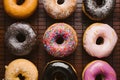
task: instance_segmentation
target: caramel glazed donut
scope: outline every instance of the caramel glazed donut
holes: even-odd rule
[[[118,38],[116,33],[114,29],[109,26],[108,24],[99,23],[95,23],[91,25],[86,29],[86,30],[83,36],[83,46],[88,53],[89,55],[99,58],[101,58],[109,56],[115,46],[117,42],[117,40]]]
[[[44,7],[46,11],[52,18],[57,19],[64,19],[71,15],[75,10],[76,8],[77,1],[75,0],[43,0]]]
[[[78,42],[77,35],[75,31],[70,25],[63,23],[56,23],[52,25],[46,30],[46,31],[43,37],[43,43],[46,49],[49,53],[51,55],[55,57],[57,57],[61,58],[67,56],[72,53],[74,53],[72,52],[76,49]]]
[[[99,74],[100,76],[101,74],[102,80],[117,80],[115,71],[114,70],[107,62],[100,60],[96,60],[91,62],[85,67],[85,69],[83,71],[82,76],[82,80],[96,80],[96,78]]]
[[[38,0],[3,0],[4,2],[4,8],[7,14],[12,17],[15,18],[19,19],[23,19],[28,17],[32,15],[32,14],[35,10],[37,6],[38,2]]]
[[[13,61],[7,66],[4,67],[6,68],[5,75],[5,80],[38,80],[38,71],[35,65],[31,62],[25,59],[17,59]]]
[[[112,12],[115,5],[115,0],[83,0],[83,4],[82,9],[83,7],[83,12],[92,20],[101,20],[105,18]]]
[[[77,80],[77,75],[76,77],[77,72],[76,71],[71,64],[68,63],[64,61],[58,60],[54,60],[56,61],[52,61],[48,63],[44,69],[43,76],[43,80]]]
[[[15,23],[13,24],[9,27],[8,28],[5,34],[5,40],[6,46],[11,53],[15,55],[20,56],[26,55],[32,51],[32,49],[36,44],[37,38],[36,34],[33,30],[29,24],[21,23]]]

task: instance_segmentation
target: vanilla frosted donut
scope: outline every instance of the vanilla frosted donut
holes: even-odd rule
[[[83,71],[82,76],[82,80],[96,80],[96,76],[101,75],[102,75],[102,80],[117,80],[115,71],[114,70],[107,62],[100,60],[97,60],[90,62],[85,68]]]
[[[44,7],[46,11],[52,18],[57,19],[63,19],[71,15],[74,11],[76,7],[77,1],[75,0],[43,0]]]
[[[116,31],[115,33],[114,29],[112,29],[109,25],[101,23],[95,23],[91,25],[90,25],[85,32],[83,38],[83,46],[88,53],[89,55],[100,58],[105,57],[107,57],[112,51],[117,42],[118,37],[117,36]]]
[[[38,71],[35,65],[31,62],[25,59],[17,59],[13,61],[7,66],[6,67],[5,76],[5,80],[38,80]]]

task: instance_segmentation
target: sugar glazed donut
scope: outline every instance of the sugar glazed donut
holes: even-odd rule
[[[31,52],[31,51],[35,45],[37,40],[36,35],[36,33],[35,33],[30,25],[25,23],[21,23],[17,22],[19,23],[15,23],[11,25],[10,24],[10,28],[9,26],[5,34],[5,40],[6,46],[11,53],[15,55],[20,56],[26,55]]]
[[[87,65],[83,71],[82,76],[82,80],[96,80],[96,78],[99,74],[100,76],[101,74],[102,80],[118,80],[116,78],[116,74],[114,70],[107,62],[99,60],[94,60],[96,61],[93,61]]]
[[[113,29],[107,24],[99,23],[95,23],[91,25],[86,29],[86,30],[83,36],[83,46],[88,53],[89,55],[100,58],[107,57],[111,53],[117,42],[117,40],[118,38],[116,33],[114,29]]]
[[[7,66],[6,67],[5,76],[5,80],[38,80],[38,71],[35,65],[31,62],[25,59],[17,59],[13,61]]]
[[[3,0],[4,2],[4,8],[7,14],[12,17],[15,18],[19,19],[23,19],[28,17],[32,15],[32,14],[35,10],[37,6],[38,2],[38,0]]]
[[[64,19],[71,15],[75,10],[76,8],[77,1],[75,0],[43,0],[44,7],[46,11],[52,18],[57,19]]]
[[[43,37],[43,42],[46,49],[49,53],[51,55],[55,57],[60,57],[58,58],[67,56],[72,53],[74,53],[72,52],[76,49],[78,41],[77,39],[77,35],[73,28],[69,25],[65,23],[56,23],[52,25],[46,30],[46,31]]]
[[[43,80],[77,80],[77,78],[76,73],[77,73],[75,69],[74,69],[72,65],[64,61],[58,60],[54,60],[56,61],[52,61],[47,64],[44,70],[43,75]]]
[[[109,15],[110,15],[111,11],[112,12],[115,5],[115,0],[83,0],[83,5],[82,9],[83,7],[83,12],[92,20],[101,20],[105,18]]]

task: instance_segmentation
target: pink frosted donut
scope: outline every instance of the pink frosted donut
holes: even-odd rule
[[[116,74],[114,70],[107,62],[99,60],[94,60],[96,61],[93,61],[86,66],[82,74],[82,80],[96,80],[96,76],[101,75],[102,75],[102,80],[118,80],[116,78]]]
[[[115,33],[114,29],[112,29],[109,25],[101,23],[95,23],[91,25],[90,25],[85,32],[83,38],[83,46],[88,53],[89,55],[100,58],[105,57],[107,57],[111,53],[117,42],[118,37],[117,36],[116,31]]]
[[[69,25],[64,23],[56,23],[52,25],[46,30],[46,31],[43,37],[43,42],[46,49],[49,53],[51,55],[55,57],[63,57],[68,55],[72,53],[76,48],[78,42],[77,37],[77,35],[73,28]]]

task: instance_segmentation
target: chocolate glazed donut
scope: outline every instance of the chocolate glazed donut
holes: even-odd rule
[[[36,41],[37,41],[35,32],[33,30],[29,24],[21,23],[15,23],[11,25],[7,30],[5,36],[5,40],[6,46],[10,52],[11,53],[15,55],[20,56],[26,55],[31,52],[31,51],[33,47],[34,45],[35,47]]]
[[[92,20],[101,20],[105,18],[110,14],[113,9],[115,5],[115,0],[84,0],[83,3],[83,12]]]
[[[74,68],[73,68],[71,64],[70,66],[70,64],[65,62],[65,61],[56,60],[54,61],[50,61],[52,62],[48,63],[44,70],[43,79],[44,80],[77,80],[76,72]]]

